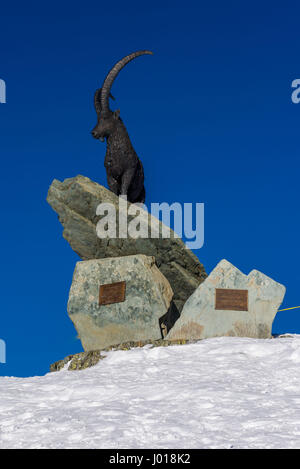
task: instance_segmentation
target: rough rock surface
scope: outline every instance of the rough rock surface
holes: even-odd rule
[[[219,336],[234,336],[258,338],[271,338],[272,323],[285,294],[285,287],[255,269],[248,276],[244,274],[226,260],[221,260],[208,277],[196,290],[187,301],[182,311],[181,316],[165,338],[170,340],[179,339],[200,339]],[[215,310],[215,288],[248,290],[248,311]]]
[[[140,255],[90,260],[77,262],[69,295],[68,308],[69,317],[74,324],[85,351],[96,350],[114,344],[132,340],[162,339],[161,321],[170,309],[173,293],[169,283],[156,266],[154,257]],[[108,304],[99,304],[99,291],[100,285],[121,282],[126,281],[126,288],[125,301]]]
[[[172,230],[170,238],[117,238],[100,239],[96,232],[96,226],[101,217],[96,215],[96,209],[99,203],[111,203],[119,210],[119,198],[109,190],[85,177],[80,175],[76,177],[67,179],[62,182],[54,179],[48,191],[47,201],[57,213],[64,228],[63,236],[69,243],[72,249],[84,260],[142,254],[155,257],[157,266],[169,281],[174,293],[174,303],[180,313],[187,299],[207,276],[203,266],[191,250],[187,249],[182,240],[174,236]],[[154,217],[143,211],[144,215],[142,223],[150,224]],[[119,228],[119,219],[117,215],[117,231]],[[164,226],[159,222],[159,230]],[[133,204],[128,204],[129,209]]]
[[[93,366],[97,364],[100,360],[105,358],[106,356],[105,352],[108,352],[114,350],[124,350],[122,351],[130,350],[131,348],[148,346],[153,347],[163,347],[175,345],[182,345],[196,342],[195,341],[181,340],[175,340],[173,341],[160,339],[158,340],[134,341],[127,342],[120,344],[112,345],[101,350],[97,350],[86,352],[82,352],[72,355],[68,356],[62,360],[57,361],[50,365],[50,372],[60,371],[62,369],[68,364],[68,371],[82,370]]]

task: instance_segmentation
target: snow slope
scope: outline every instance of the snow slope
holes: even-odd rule
[[[300,335],[266,340],[227,337],[203,340],[195,344],[156,348],[145,348],[111,352],[93,368],[82,371],[63,371],[32,378],[0,378],[0,448],[196,448],[300,448]]]

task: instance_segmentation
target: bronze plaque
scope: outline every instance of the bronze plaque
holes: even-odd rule
[[[100,285],[99,296],[99,305],[105,305],[122,302],[125,301],[126,281],[121,281],[123,282],[118,282],[110,284],[106,284]]]
[[[248,311],[248,290],[224,289],[216,289],[216,293],[215,308],[217,310],[225,310],[244,311]]]

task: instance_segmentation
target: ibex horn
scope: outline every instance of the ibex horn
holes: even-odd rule
[[[126,56],[122,59],[116,63],[107,75],[103,83],[100,99],[100,103],[101,109],[102,114],[109,114],[110,111],[109,106],[109,100],[110,90],[113,83],[118,74],[125,65],[137,57],[142,55],[147,54],[153,55],[153,52],[146,50],[141,50]]]
[[[94,104],[96,112],[98,116],[99,117],[100,117],[101,109],[100,95],[101,95],[102,88],[98,88],[100,89],[97,89],[94,95]],[[109,92],[109,97],[115,100],[115,98]]]

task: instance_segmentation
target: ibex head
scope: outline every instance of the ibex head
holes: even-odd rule
[[[91,132],[93,137],[102,141],[106,138],[108,138],[115,128],[119,119],[120,110],[111,111],[109,107],[109,97],[114,99],[110,92],[113,83],[118,74],[125,65],[138,56],[146,54],[154,54],[150,51],[146,50],[138,51],[126,56],[115,64],[106,77],[101,88],[96,91],[94,97],[94,104],[98,119],[97,125],[95,127]]]

